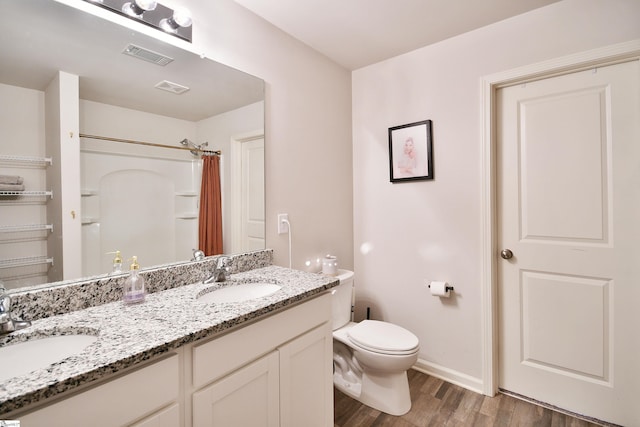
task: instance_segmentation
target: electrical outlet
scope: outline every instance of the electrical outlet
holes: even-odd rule
[[[288,215],[289,214],[278,214],[277,218],[278,220],[278,234],[284,234],[289,232]]]

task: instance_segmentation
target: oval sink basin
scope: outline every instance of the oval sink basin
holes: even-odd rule
[[[8,345],[0,348],[0,383],[8,379],[26,374],[35,370],[46,368],[52,364],[79,353],[91,344],[97,340],[97,336],[87,335],[60,335],[40,338]]]
[[[243,283],[235,285],[231,285],[210,291],[198,296],[199,301],[211,303],[219,303],[240,302],[265,297],[274,293],[281,289],[281,286],[271,283],[259,282],[257,283]]]

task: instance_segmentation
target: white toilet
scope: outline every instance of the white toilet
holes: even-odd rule
[[[340,269],[337,276],[341,284],[332,289],[334,384],[337,389],[368,406],[392,415],[403,415],[411,409],[411,402],[407,374],[407,370],[418,360],[419,340],[414,334],[399,326],[386,322],[367,320],[357,323],[351,322],[351,312],[353,293],[354,272]]]

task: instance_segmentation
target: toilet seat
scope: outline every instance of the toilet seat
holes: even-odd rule
[[[377,353],[392,355],[407,355],[417,352],[419,345],[419,340],[413,333],[397,325],[386,322],[371,320],[364,320],[350,328],[347,334],[352,343],[366,350]]]

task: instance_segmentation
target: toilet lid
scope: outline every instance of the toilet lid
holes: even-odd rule
[[[406,354],[414,352],[418,349],[419,341],[415,335],[407,330],[397,325],[385,322],[372,320],[364,320],[356,325],[348,331],[348,336],[353,343],[365,349],[375,352],[389,354]]]

